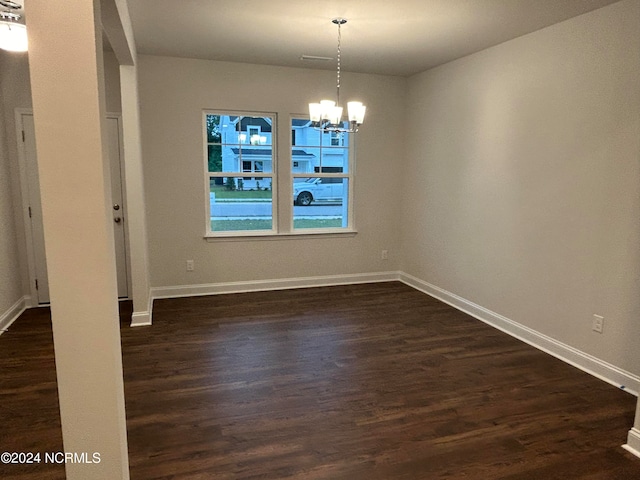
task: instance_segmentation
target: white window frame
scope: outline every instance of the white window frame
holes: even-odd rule
[[[342,140],[340,145],[324,145],[322,148],[348,148],[347,172],[333,173],[312,172],[300,173],[293,173],[293,161],[292,156],[293,144],[291,132],[293,119],[308,119],[308,114],[294,114],[283,112],[266,112],[218,109],[202,109],[204,183],[205,199],[205,237],[208,242],[241,240],[253,237],[258,240],[279,239],[294,239],[304,237],[339,237],[357,234],[354,211],[356,184],[355,176],[356,134],[349,134],[347,147]],[[206,121],[207,115],[250,117],[264,117],[271,125],[271,173],[251,172],[253,177],[257,173],[264,178],[265,184],[271,183],[272,228],[268,230],[212,231],[211,227],[210,178],[221,177],[245,178],[249,172],[208,172],[208,142]],[[346,226],[331,228],[294,228],[293,184],[296,178],[325,178],[347,178],[348,186],[348,196],[345,208],[347,219]],[[244,143],[238,139],[238,144],[250,148],[250,141],[248,137]],[[280,150],[277,143],[284,143],[288,138],[287,147]],[[236,145],[227,142],[221,137],[221,145]],[[309,145],[305,147],[321,149],[320,145]],[[237,168],[242,171],[242,157]]]
[[[347,205],[344,206],[347,214],[347,223],[344,227],[311,229],[305,228],[294,229],[294,212],[292,208],[290,222],[292,234],[305,235],[355,233],[354,214],[355,155],[355,134],[349,133],[342,133],[350,136],[347,146],[344,146],[344,139],[340,140],[340,145],[332,145],[333,134],[329,134],[328,145],[322,145],[322,136],[318,145],[295,145],[298,147],[317,148],[321,153],[323,149],[348,148],[348,159],[347,172],[335,173],[312,172],[302,173],[293,173],[293,163],[291,158],[289,158],[289,169],[291,173],[291,181],[289,185],[289,193],[293,202],[293,186],[295,179],[306,178],[347,178],[348,192]],[[293,119],[309,119],[308,114],[304,115],[290,115],[288,127],[290,133]],[[292,136],[289,132],[289,155],[292,156],[293,144]]]
[[[202,113],[204,174],[205,192],[205,238],[253,237],[262,236],[273,236],[278,234],[278,225],[277,190],[278,186],[277,177],[277,165],[278,161],[277,148],[277,133],[275,125],[278,125],[277,112],[238,111],[219,109],[205,109]],[[247,117],[271,117],[271,172],[259,172],[258,176],[254,174],[258,172],[243,172],[243,157],[239,159],[237,172],[226,171],[218,172],[209,172],[208,163],[208,152],[207,121],[207,115]],[[215,178],[231,177],[235,179],[243,179],[247,177],[247,173],[252,173],[251,177],[260,176],[266,183],[271,185],[271,229],[258,230],[216,231],[211,229],[210,181]],[[251,148],[249,140],[245,143],[238,139],[236,143],[230,143],[221,138],[221,146],[235,146],[247,148]],[[249,160],[253,169],[255,160]]]

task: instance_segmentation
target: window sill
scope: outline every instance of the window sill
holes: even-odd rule
[[[320,231],[309,231],[297,233],[285,233],[281,234],[267,233],[263,234],[257,233],[219,236],[205,235],[205,239],[208,243],[212,243],[228,241],[259,241],[284,240],[322,238],[338,238],[353,237],[358,233],[357,230],[343,230],[339,231],[324,232]]]

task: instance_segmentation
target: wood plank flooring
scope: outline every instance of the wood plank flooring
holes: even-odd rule
[[[128,328],[127,311],[123,312],[122,336],[131,478],[135,480],[256,479],[640,479],[640,460],[620,448],[633,422],[636,398],[567,365],[401,283],[386,283],[163,300],[155,301],[153,327]],[[27,311],[0,339],[0,451],[62,451],[50,321],[46,308]],[[0,479],[64,479],[64,468],[56,465],[18,466],[0,464]]]

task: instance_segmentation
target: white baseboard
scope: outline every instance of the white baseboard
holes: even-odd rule
[[[141,312],[133,312],[130,326],[132,327],[147,326],[152,325],[151,317],[151,313],[148,311]]]
[[[640,389],[640,377],[543,334],[465,299],[459,296],[407,274],[401,272],[400,281],[435,298],[444,302],[463,312],[508,334],[596,377],[637,396]]]
[[[340,275],[294,278],[218,283],[194,285],[159,287],[151,287],[151,295],[153,299],[185,297],[249,292],[330,286],[350,284],[371,283],[399,280],[400,272],[378,272],[372,273]]]
[[[637,428],[633,428],[628,432],[628,437],[627,444],[622,445],[623,448],[639,458],[640,456],[640,430],[636,429]]]
[[[19,300],[4,313],[0,315],[0,335],[10,328],[11,325],[26,309],[30,304],[31,302],[31,296],[24,296]]]
[[[152,318],[153,298],[150,291],[149,295],[147,309],[146,311],[133,312],[130,327],[148,326],[152,325]]]

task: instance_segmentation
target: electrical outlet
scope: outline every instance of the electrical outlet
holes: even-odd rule
[[[592,326],[592,330],[595,332],[599,333],[603,333],[604,319],[602,316],[596,315],[594,313],[593,317]]]
[[[387,251],[386,249],[381,251],[381,259],[383,260],[387,260],[388,258],[388,249]]]
[[[186,270],[189,271],[194,271],[194,260],[187,260],[186,263]]]

